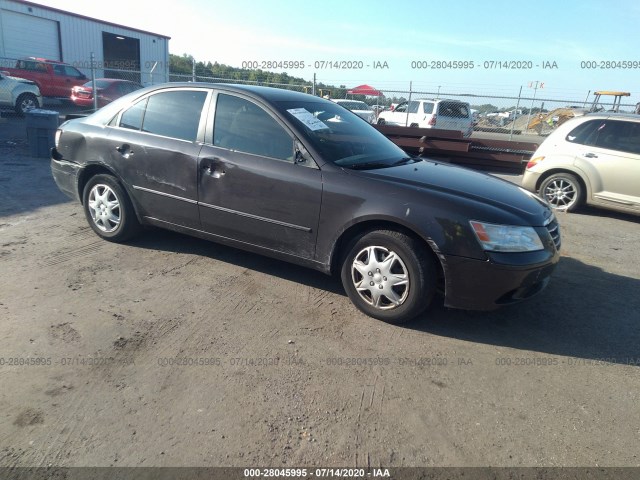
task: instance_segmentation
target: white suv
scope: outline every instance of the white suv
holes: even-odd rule
[[[458,130],[466,137],[470,136],[473,130],[473,118],[469,104],[461,101],[444,99],[433,100],[423,99],[409,101],[398,104],[393,111],[384,111],[380,113],[377,124],[382,125],[386,124],[390,125],[449,130]]]

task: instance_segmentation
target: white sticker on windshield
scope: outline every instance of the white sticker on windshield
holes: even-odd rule
[[[315,117],[312,113],[307,110],[303,108],[296,108],[286,110],[300,121],[308,128],[313,131],[318,130],[330,128],[324,123]]]

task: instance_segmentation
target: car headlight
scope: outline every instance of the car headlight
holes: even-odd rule
[[[502,252],[524,252],[541,250],[545,249],[538,234],[533,227],[523,226],[515,226],[491,224],[477,221],[469,221],[478,240],[485,251]]]
[[[59,144],[60,137],[62,133],[62,131],[61,129],[57,129],[55,133],[54,142],[55,147],[58,148]]]

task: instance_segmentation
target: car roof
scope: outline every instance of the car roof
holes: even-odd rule
[[[170,82],[149,87],[148,91],[167,88],[180,88],[199,87],[212,88],[239,93],[247,93],[264,100],[268,102],[291,101],[307,101],[314,100],[320,102],[329,102],[321,97],[295,91],[263,86],[236,84],[205,82]]]
[[[69,65],[69,64],[59,61],[47,59],[36,57],[24,57],[20,60],[34,61],[43,63],[58,64],[65,65]]]
[[[609,118],[619,120],[628,120],[638,122],[640,122],[640,115],[629,113],[603,112],[591,112],[593,113],[588,113],[580,117],[574,117],[577,118],[586,118],[605,119]]]
[[[416,99],[416,101],[422,101],[438,103],[444,101],[454,103],[462,103],[466,104],[468,102],[459,101],[461,100],[442,98],[444,99],[432,99],[422,98],[420,99]]]
[[[114,83],[124,82],[129,83],[135,83],[137,84],[139,82],[135,82],[128,80],[124,79],[104,78],[96,78],[95,81],[100,81]],[[90,83],[93,81],[91,80],[90,80],[86,83]]]
[[[91,123],[102,124],[109,121],[118,110],[122,108],[122,101],[131,100],[132,96],[140,97],[157,91],[174,89],[195,88],[213,88],[222,91],[234,93],[243,93],[272,106],[277,108],[276,103],[281,101],[314,102],[335,105],[333,102],[316,96],[299,92],[269,87],[249,85],[203,82],[169,82],[146,87],[138,90],[112,102],[88,117],[84,117],[87,122]]]

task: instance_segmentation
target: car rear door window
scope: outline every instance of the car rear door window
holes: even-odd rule
[[[279,123],[275,120],[263,109],[257,105],[245,99],[230,95],[218,94],[214,124],[213,141],[214,145],[219,147],[251,154],[289,161],[293,161],[293,139]]]
[[[138,102],[122,113],[119,124],[121,128],[139,130],[168,137],[191,141],[195,141],[202,111],[207,95],[207,91],[181,91],[162,92],[146,98]]]
[[[469,111],[465,104],[461,103],[447,102],[443,102],[439,104],[438,113],[439,115],[448,117],[457,118],[469,118]]]
[[[207,96],[207,92],[203,90],[180,90],[159,93],[148,97],[146,108],[143,118],[142,131],[158,135],[189,141],[195,141],[205,100]]]
[[[83,76],[80,71],[71,66],[56,64],[53,67],[54,74],[60,76],[67,76],[76,78],[80,78]]]
[[[568,142],[586,145],[594,145],[598,129],[603,126],[604,122],[603,120],[591,120],[593,121],[588,121],[581,124],[572,130],[565,138]]]

